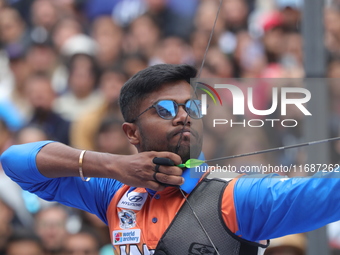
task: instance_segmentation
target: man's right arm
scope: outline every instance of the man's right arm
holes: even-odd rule
[[[83,182],[79,176],[79,156],[81,151],[56,142],[43,141],[39,142],[12,146],[1,155],[1,161],[4,171],[11,179],[19,184],[23,189],[35,194],[44,199],[50,201],[57,201],[65,205],[78,208],[95,214],[106,223],[106,210],[112,198],[116,192],[124,183],[130,186],[143,187],[150,188],[154,190],[160,190],[165,187],[154,181],[153,177],[154,171],[153,157],[169,157],[177,163],[178,160],[177,155],[165,152],[147,152],[129,156],[117,155],[87,151],[84,156],[83,165],[84,175],[92,177],[105,177],[103,178],[94,178],[87,182]],[[157,179],[163,178],[164,182],[178,181],[181,183],[182,177],[169,173],[174,169],[181,172],[180,168],[174,167],[169,167],[161,166],[160,171],[166,171],[169,175],[162,173],[157,173]]]
[[[91,151],[87,151],[84,155],[82,167],[85,177],[95,177],[115,179],[130,186],[149,188],[155,190],[161,190],[165,188],[153,179],[155,165],[152,163],[153,157],[166,157],[172,159],[176,164],[180,164],[181,160],[178,155],[168,152],[145,152],[132,155],[117,155],[106,153],[102,153]],[[28,145],[18,145],[10,147],[2,156],[1,161],[8,175],[17,182],[21,182],[31,178],[24,169],[15,166],[21,162],[29,160],[28,165],[36,164],[37,168],[42,176],[49,178],[72,177],[79,177],[79,158],[81,150],[76,149],[57,142],[39,142],[33,144],[41,147],[35,159],[29,159],[25,150],[29,149]],[[161,166],[157,175],[157,179],[162,182],[167,184],[178,185],[182,184],[183,180],[181,176],[182,170],[177,167]],[[13,167],[5,167],[10,165]]]

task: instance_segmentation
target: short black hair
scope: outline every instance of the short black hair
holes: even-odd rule
[[[19,242],[24,242],[26,241],[34,243],[40,248],[42,252],[44,252],[44,248],[42,240],[35,233],[28,229],[16,229],[10,236],[8,240],[7,241],[5,249],[6,253],[7,254],[9,247],[14,244],[14,245]]]
[[[66,60],[66,65],[70,74],[74,72],[75,68],[74,64],[77,60],[78,58],[82,58],[82,57],[87,59],[91,66],[90,69],[92,75],[93,75],[95,86],[97,86],[101,73],[101,69],[100,69],[97,61],[96,58],[88,54],[84,53],[76,53],[71,56],[70,56],[68,60]]]
[[[157,64],[159,65],[154,65],[142,70],[130,78],[124,85],[121,90],[119,99],[120,107],[123,117],[126,122],[130,122],[139,114],[138,110],[143,99],[144,99],[151,93],[156,91],[161,88],[164,84],[183,80],[187,81],[190,85],[190,79],[196,77],[197,73],[197,69],[191,65],[183,64],[179,65],[167,64]]]
[[[120,128],[122,127],[123,121],[122,122],[121,118],[116,118],[118,117],[110,115],[103,118],[97,131],[98,134],[108,132],[112,129],[111,128],[116,126]]]

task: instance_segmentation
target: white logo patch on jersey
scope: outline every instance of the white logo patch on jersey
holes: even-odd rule
[[[135,244],[140,243],[141,231],[140,229],[130,229],[128,230],[119,230],[113,231],[113,235],[112,233],[113,239],[113,245],[133,244]]]
[[[120,222],[120,226],[122,229],[126,229],[135,227],[136,225],[136,217],[135,212],[128,210],[123,210],[119,212],[118,213],[119,220]]]
[[[148,196],[148,193],[130,192],[126,192],[122,198],[120,200],[117,206],[118,207],[128,209],[136,210],[140,210],[144,204]]]

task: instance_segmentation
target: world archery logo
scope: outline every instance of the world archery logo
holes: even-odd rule
[[[197,82],[197,84],[196,89],[199,89],[206,93],[201,95],[201,100],[202,104],[201,107],[202,115],[206,115],[207,113],[207,95],[211,96],[210,97],[213,101],[216,106],[217,102],[216,97],[222,107],[222,101],[220,96],[215,89],[211,86],[205,83],[201,82]]]
[[[122,232],[117,232],[119,233],[115,233],[114,238],[114,242],[116,243],[121,242],[123,234],[122,236]]]
[[[141,240],[141,230],[139,229],[130,229],[128,230],[117,230],[112,232],[113,240],[113,245],[134,244],[138,244]]]

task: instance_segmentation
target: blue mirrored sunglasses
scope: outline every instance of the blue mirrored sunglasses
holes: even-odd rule
[[[155,108],[159,116],[164,119],[169,120],[174,119],[176,116],[178,112],[179,106],[184,106],[185,111],[186,111],[191,118],[195,119],[199,119],[203,117],[202,113],[201,112],[201,100],[195,99],[197,100],[193,100],[189,99],[185,104],[179,104],[176,102],[172,100],[161,100],[149,107],[139,114],[136,118],[129,122],[134,123],[141,115],[152,108]]]

